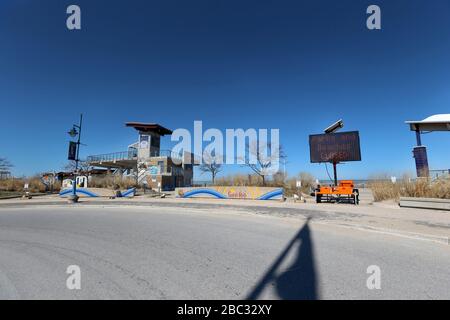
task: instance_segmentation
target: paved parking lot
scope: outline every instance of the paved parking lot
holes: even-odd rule
[[[233,213],[222,209],[155,207],[119,206],[114,207],[84,206],[70,207],[66,206],[9,208],[0,208],[0,298],[43,299],[241,299],[245,298],[310,299],[430,299],[449,299],[450,265],[449,245],[323,224],[316,220],[245,213],[245,210]],[[78,265],[81,271],[81,290],[69,290],[66,285],[67,269],[71,265]],[[367,268],[372,265],[379,266],[381,273],[381,290],[368,290],[366,283],[368,277]]]

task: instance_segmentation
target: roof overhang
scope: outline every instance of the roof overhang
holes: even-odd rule
[[[411,131],[450,131],[450,114],[437,114],[439,115],[434,115],[420,121],[406,121],[405,123],[409,125]]]
[[[170,134],[172,134],[172,131],[158,124],[154,123],[150,123],[132,122],[127,122],[126,125],[128,127],[132,127],[138,131],[141,132],[156,133],[162,136]]]

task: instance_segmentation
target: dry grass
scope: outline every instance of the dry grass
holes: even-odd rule
[[[125,177],[108,175],[107,176],[101,177],[91,177],[88,182],[89,187],[94,188],[110,188],[118,190],[119,189],[129,189],[135,187],[136,187],[136,180],[132,178],[128,177]]]
[[[259,176],[252,174],[254,175],[246,174],[232,174],[234,175],[230,175],[223,177],[216,178],[215,183],[215,185],[220,186],[262,186],[262,180]]]
[[[22,179],[8,179],[4,180],[0,180],[0,190],[5,191],[12,192],[19,191],[23,191],[24,184],[24,180]]]
[[[5,180],[0,180],[0,191],[15,192],[24,192],[24,186],[27,182],[29,185],[29,191],[33,193],[43,193],[49,191],[46,186],[42,182],[39,177],[35,176],[36,177],[24,178],[13,178]],[[60,190],[61,184],[58,182],[53,185],[53,190],[56,191]]]
[[[4,180],[0,180],[0,191],[9,192],[23,192],[25,183],[29,183],[29,191],[33,193],[43,193],[49,191],[46,186],[42,182],[39,177],[35,176],[36,177],[24,178],[17,178]],[[106,176],[104,177],[91,177],[89,180],[89,187],[98,188],[124,189],[128,189],[136,186],[136,182],[135,179],[110,176]],[[56,182],[53,187],[53,191],[59,191],[61,188],[61,182]]]
[[[302,193],[307,195],[310,194],[311,188],[315,188],[316,187],[315,178],[310,174],[306,172],[301,172],[294,178],[288,179],[284,185],[285,191],[285,195],[287,196],[291,196],[298,193],[298,190],[296,186],[296,181],[299,180],[302,182],[302,188],[301,186],[300,190]]]
[[[290,196],[297,192],[296,183],[297,180],[301,180],[302,184],[301,191],[304,193],[309,194],[311,188],[316,183],[314,178],[311,174],[304,172],[300,172],[297,177],[286,179],[283,173],[278,173],[273,176],[271,180],[266,180],[265,187],[280,187],[284,188],[286,196]],[[221,186],[263,186],[263,182],[261,177],[255,174],[236,174],[223,177],[217,178],[214,185]]]
[[[372,191],[375,201],[392,200],[399,200],[400,197],[424,197],[431,198],[450,199],[450,179],[440,179],[435,181],[431,181],[427,179],[422,179],[412,180],[406,177],[405,177],[393,184],[390,180],[383,179],[379,179],[369,182],[368,186]]]

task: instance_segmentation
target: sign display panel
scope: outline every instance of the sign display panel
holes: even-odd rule
[[[68,156],[68,160],[76,160],[77,144],[77,143],[71,141],[69,144]]]
[[[349,132],[345,132],[325,134],[309,135],[310,155],[310,159],[311,163],[335,162],[356,161],[361,161],[361,157],[359,133],[358,131],[353,131]]]

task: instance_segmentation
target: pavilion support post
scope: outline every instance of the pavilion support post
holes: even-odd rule
[[[422,145],[421,140],[421,134],[419,129],[418,129],[415,131],[416,133],[417,146],[421,146]]]

